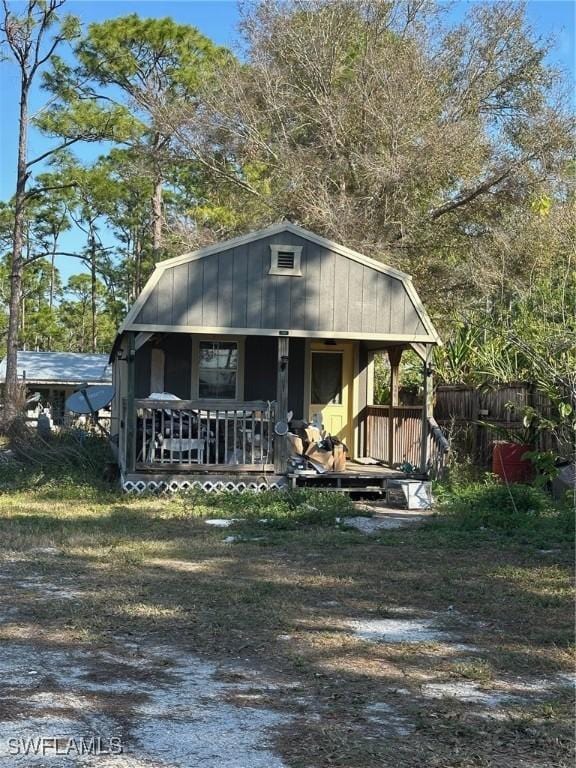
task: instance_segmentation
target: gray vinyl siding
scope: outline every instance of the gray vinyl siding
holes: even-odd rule
[[[277,337],[269,337],[247,337],[245,341],[244,392],[245,401],[266,400],[276,400],[277,346]]]
[[[276,399],[277,356],[278,338],[267,336],[263,337],[249,336],[245,338],[244,393],[240,393],[240,398],[248,401]],[[165,352],[164,390],[184,399],[191,399],[191,390],[192,336],[187,334],[175,334],[166,336],[157,343]],[[289,349],[289,409],[293,411],[297,418],[303,418],[304,402],[305,339],[291,338]],[[148,342],[136,351],[135,366],[136,398],[147,398],[151,392],[151,354],[152,344]]]
[[[164,338],[161,345],[165,355],[164,384],[164,389],[182,399],[190,399],[191,393],[192,340],[188,334],[171,334]]]
[[[298,419],[304,419],[304,396],[305,374],[305,339],[291,338],[289,348],[289,366],[288,389],[288,409],[293,411],[294,417]]]
[[[352,333],[361,338],[363,334],[428,334],[401,280],[380,272],[292,233],[284,232],[166,269],[150,294],[135,321],[135,325],[156,325],[166,327],[203,326],[209,328],[227,328]],[[268,275],[271,259],[270,248],[271,244],[302,245],[302,276]]]
[[[198,326],[202,326],[202,307],[204,264],[205,259],[193,262],[189,262],[186,266],[188,267],[188,282],[180,284],[180,290],[187,293],[188,302],[186,320],[186,325]]]
[[[171,271],[173,274],[173,286],[183,285],[183,289],[174,291],[173,295],[172,318],[173,325],[187,325],[188,299],[189,264],[185,264],[174,267]]]
[[[277,372],[277,353],[278,341],[276,337],[249,337],[245,340],[244,393],[244,399],[248,401],[257,400],[276,400]],[[293,411],[296,418],[303,418],[304,404],[304,377],[305,355],[305,340],[291,338],[289,349],[288,409]]]
[[[135,398],[144,398],[148,397],[150,393],[151,367],[151,345],[146,343],[136,351],[135,358]]]
[[[184,399],[190,399],[191,387],[191,337],[187,334],[174,334],[165,337],[157,344],[165,353],[164,378],[164,390]],[[136,351],[135,364],[135,398],[147,398],[151,393],[151,354],[152,344],[148,342]]]

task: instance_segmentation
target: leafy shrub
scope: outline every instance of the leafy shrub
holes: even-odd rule
[[[15,461],[7,461],[0,464],[0,491],[5,490],[10,490],[26,486],[31,474],[23,464]]]
[[[484,478],[486,474],[471,457],[466,455],[460,456],[458,454],[457,449],[453,449],[449,455],[449,461],[442,487],[448,486],[450,488],[460,487],[479,482]]]
[[[562,537],[571,535],[573,528],[573,513],[568,506],[556,504],[547,493],[538,488],[521,484],[503,485],[490,480],[483,483],[478,482],[441,489],[438,495],[440,511],[448,515],[457,526],[467,530],[488,529],[510,533],[518,531],[554,531]]]

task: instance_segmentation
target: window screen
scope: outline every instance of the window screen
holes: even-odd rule
[[[311,369],[311,402],[318,405],[341,404],[342,400],[342,352],[312,352]]]
[[[238,361],[238,346],[236,342],[213,341],[200,341],[199,370],[199,398],[204,399],[219,399],[232,400],[236,399],[237,391]]]

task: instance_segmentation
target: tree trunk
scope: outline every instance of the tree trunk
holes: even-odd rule
[[[134,261],[135,265],[134,270],[134,276],[133,280],[131,301],[135,300],[139,294],[142,288],[141,283],[141,258],[142,252],[140,236],[139,232],[137,230],[134,235]]]
[[[50,327],[52,327],[52,313],[54,301],[55,281],[55,261],[56,241],[56,237],[54,241],[54,246],[52,250],[51,257],[50,282],[49,289],[49,297],[50,319]],[[52,346],[52,340],[50,332],[46,340],[47,344],[47,351],[50,351]]]
[[[154,192],[152,198],[152,245],[154,261],[160,260],[160,256],[162,236],[162,206],[163,190],[162,179],[158,177],[155,180]]]
[[[97,327],[96,316],[97,312],[96,301],[97,284],[96,265],[96,249],[94,236],[91,232],[90,239],[90,253],[91,275],[91,352],[96,354],[97,348]]]
[[[25,338],[26,328],[26,297],[22,296],[21,300],[20,309],[20,325],[19,338],[21,339],[23,348],[25,351],[26,347],[26,342]]]
[[[86,320],[87,308],[86,304],[87,300],[83,300],[82,311],[81,336],[79,345],[76,351],[81,352],[85,351],[86,347]]]
[[[55,248],[54,248],[51,255],[51,268],[50,277],[49,300],[49,307],[51,311],[53,308],[54,297],[55,275]]]
[[[26,75],[22,72],[22,79],[20,97],[19,128],[16,191],[14,201],[15,206],[12,251],[12,258],[10,284],[9,317],[7,333],[6,372],[4,403],[4,425],[9,425],[17,415],[18,382],[17,373],[17,356],[20,321],[20,310],[22,297],[23,257],[23,247],[25,223],[26,185],[28,179],[27,164],[27,150],[28,108],[29,85]]]

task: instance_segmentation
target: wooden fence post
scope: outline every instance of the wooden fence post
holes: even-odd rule
[[[485,443],[487,443],[488,433],[485,427],[479,423],[481,406],[483,405],[481,401],[481,393],[479,389],[474,389],[471,394],[472,402],[472,457],[475,464],[480,461],[485,451]]]

